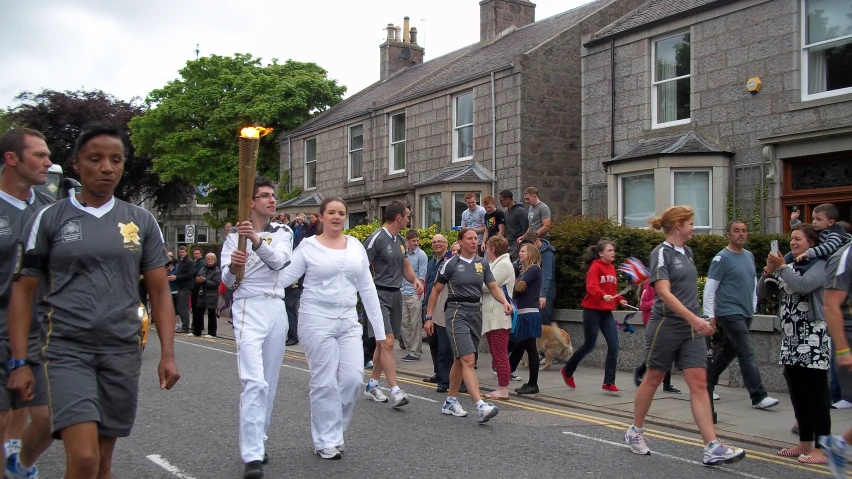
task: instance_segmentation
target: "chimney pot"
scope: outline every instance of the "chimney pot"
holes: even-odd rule
[[[386,28],[387,32],[387,36],[386,40],[390,41],[395,39],[395,28],[393,24],[389,23]]]
[[[416,27],[412,27],[409,32],[410,38],[410,43],[415,44],[417,44],[417,31]]]
[[[397,42],[401,42],[403,41],[401,33],[401,27],[399,26],[395,26],[394,28],[395,34],[395,38],[393,39]]]
[[[410,30],[410,20],[408,16],[406,16],[405,18],[404,16],[403,33],[403,42],[406,43],[410,43],[409,28]]]

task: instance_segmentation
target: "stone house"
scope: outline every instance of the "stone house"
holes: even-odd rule
[[[281,170],[290,172],[291,186],[303,189],[302,195],[278,206],[289,212],[314,211],[325,196],[340,196],[349,204],[349,227],[381,217],[384,208],[391,200],[401,200],[412,206],[413,226],[448,228],[459,224],[466,192],[494,195],[504,189],[511,189],[519,200],[524,187],[536,186],[555,214],[579,214],[581,206],[580,107],[580,41],[638,6],[642,0],[600,0],[536,22],[534,4],[526,0],[484,0],[480,2],[480,41],[424,63],[424,49],[418,44],[416,28],[387,26],[387,39],[380,47],[380,80],[280,137]]]
[[[852,45],[852,3],[848,0],[651,0],[586,38],[582,50],[582,150],[583,213],[613,217],[623,224],[644,227],[646,218],[673,204],[689,204],[696,209],[696,226],[702,231],[721,233],[732,216],[752,219],[754,228],[776,233],[788,229],[788,219],[794,205],[803,211],[803,221],[810,222],[813,207],[824,202],[836,203],[844,220],[852,219]]]

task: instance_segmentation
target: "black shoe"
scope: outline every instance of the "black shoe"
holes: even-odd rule
[[[643,376],[639,374],[639,369],[638,367],[633,370],[633,377],[634,383],[637,388],[640,387],[642,380],[643,380]]]
[[[466,394],[469,392],[464,384],[462,384],[459,389],[459,393],[462,394]]]
[[[298,344],[299,343],[298,339],[296,339],[290,338],[286,340],[285,345],[286,346],[293,346]]]
[[[528,394],[538,394],[539,390],[538,386],[532,386],[527,383],[525,383],[525,384],[515,390],[519,395]]]
[[[682,392],[680,389],[675,387],[671,385],[664,385],[663,387],[663,391],[667,393],[676,394],[681,394]]]
[[[435,384],[437,384],[437,379],[436,375],[433,375],[429,377],[423,379],[423,382]]]
[[[444,393],[448,391],[448,386],[442,385],[438,385],[436,388],[436,392],[439,393]]]
[[[245,464],[244,475],[244,479],[261,479],[264,477],[263,470],[262,461],[252,461]]]
[[[264,456],[262,462],[263,465],[266,465],[269,461],[269,457],[267,453],[265,451]]]

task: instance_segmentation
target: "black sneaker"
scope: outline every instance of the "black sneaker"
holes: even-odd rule
[[[265,451],[264,456],[262,462],[263,465],[266,465],[269,461],[269,457],[267,453]]]
[[[298,344],[299,343],[298,339],[296,339],[290,338],[286,340],[285,345],[286,346],[293,346]]]
[[[464,384],[463,383],[460,387],[458,392],[461,394],[467,394],[468,392],[468,390]]]
[[[538,394],[539,390],[538,386],[532,386],[526,383],[519,388],[515,389],[516,393],[520,395],[527,394]]]
[[[664,385],[663,387],[663,391],[667,393],[676,394],[681,394],[682,392],[680,389],[675,387],[671,385]]]
[[[409,354],[402,358],[402,361],[407,362],[411,362],[420,360],[420,358],[415,356],[411,354]]]
[[[437,379],[436,375],[433,375],[429,377],[423,379],[423,382],[435,384],[437,384]]]
[[[439,393],[444,393],[448,391],[448,386],[444,385],[438,385],[436,388],[436,392]]]
[[[244,479],[262,479],[264,476],[263,470],[262,461],[252,461],[245,464],[244,475]]]
[[[633,369],[633,377],[634,383],[637,388],[640,387],[641,383],[643,379],[643,376],[639,374],[639,369],[638,367]]]

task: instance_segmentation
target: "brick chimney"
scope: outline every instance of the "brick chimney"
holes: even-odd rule
[[[503,31],[512,26],[519,28],[535,22],[535,11],[536,5],[527,0],[482,0],[480,3],[480,41],[483,42],[491,41],[498,37]]]
[[[389,23],[386,28],[387,34],[386,41],[380,47],[380,80],[384,81],[404,69],[423,62],[425,49],[417,44],[417,31],[415,27],[409,27],[409,17],[404,17],[404,29]]]

